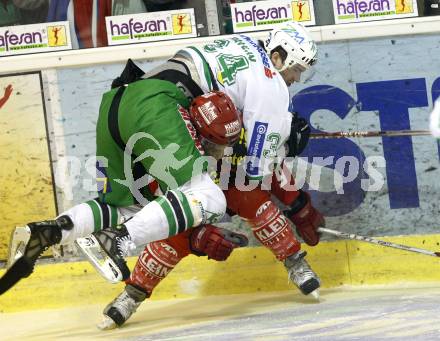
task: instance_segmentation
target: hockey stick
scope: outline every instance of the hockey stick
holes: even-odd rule
[[[357,240],[374,244],[386,247],[389,247],[407,251],[436,257],[440,257],[440,252],[434,252],[427,250],[394,243],[385,241],[363,236],[360,236],[355,234],[351,234],[330,229],[319,227],[318,232],[324,233],[335,236],[339,238],[351,239],[352,240]]]
[[[0,296],[11,288],[23,278],[27,277],[33,272],[33,267],[23,254],[26,246],[30,238],[31,230],[26,226],[22,227],[17,227],[12,233],[9,246],[9,252],[8,256],[7,269],[4,275],[0,279]]]
[[[16,261],[12,265],[0,279],[0,295],[4,294],[7,291],[11,288],[23,278],[27,277],[33,272],[33,267],[29,263],[25,257],[21,257]]]
[[[396,130],[394,131],[364,131],[342,132],[327,132],[311,133],[309,137],[314,139],[319,138],[321,139],[326,138],[336,138],[359,137],[386,137],[409,136],[427,136],[432,134],[429,130]]]

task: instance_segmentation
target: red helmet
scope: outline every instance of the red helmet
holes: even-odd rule
[[[223,145],[233,145],[239,138],[242,126],[240,113],[236,108],[229,96],[222,92],[218,91],[213,91],[206,94],[196,97],[191,104],[190,109],[191,119],[200,135],[206,139],[216,144]]]

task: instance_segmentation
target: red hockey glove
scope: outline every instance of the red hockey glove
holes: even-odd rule
[[[234,248],[246,246],[248,243],[247,237],[241,234],[235,233],[226,229],[217,227],[212,225],[207,224],[203,226],[195,228],[191,234],[189,239],[190,243],[190,248],[193,254],[200,256],[208,255],[208,259],[213,259],[219,261],[223,261],[227,259],[232,252]]]
[[[283,213],[295,224],[297,232],[302,238],[307,245],[314,246],[319,243],[320,235],[317,231],[318,227],[325,227],[325,220],[322,214],[311,205],[310,196],[309,194],[300,190],[300,195],[291,205],[291,209]]]

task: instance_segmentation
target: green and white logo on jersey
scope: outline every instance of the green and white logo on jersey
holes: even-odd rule
[[[250,68],[249,67],[249,62],[247,58],[242,55],[221,54],[216,57],[220,70],[217,75],[217,78],[222,85],[226,83],[227,85],[231,85],[235,83],[235,78],[238,71]]]
[[[229,45],[229,40],[223,39],[217,39],[219,40],[214,40],[214,42],[210,44],[207,44],[203,46],[203,51],[204,51],[208,53],[213,53],[218,51],[218,50],[223,48]]]

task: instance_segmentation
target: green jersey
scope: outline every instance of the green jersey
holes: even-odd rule
[[[145,79],[112,90],[104,94],[101,103],[97,125],[98,186],[101,201],[116,206],[129,206],[140,202],[138,194],[149,201],[155,198],[148,183],[151,178],[155,179],[163,191],[181,186],[203,170],[193,167],[203,152],[197,138],[195,129],[190,122],[188,113],[189,101],[179,89],[171,82],[153,79]]]

